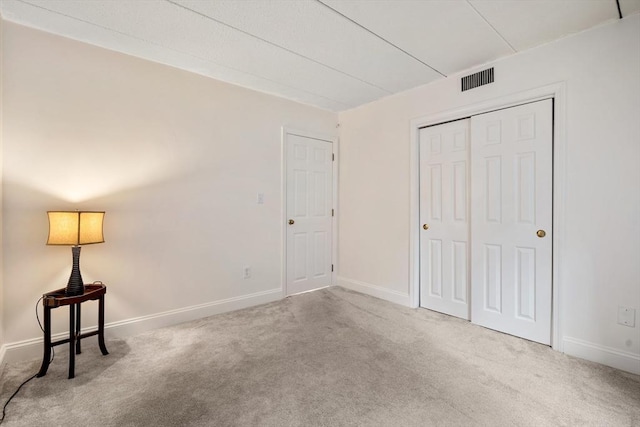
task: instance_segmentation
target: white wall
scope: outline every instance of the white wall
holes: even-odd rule
[[[131,330],[159,325],[280,298],[282,270],[281,127],[285,126],[330,135],[335,132],[336,114],[128,56],[5,22],[4,35],[4,184],[4,330],[9,352],[17,355],[25,346],[41,352],[41,334],[34,317],[34,303],[44,292],[65,286],[71,267],[71,248],[45,246],[48,226],[46,211],[60,209],[105,210],[105,244],[82,247],[81,269],[85,284],[99,279],[107,284],[106,323]],[[54,311],[54,332],[67,331],[67,313]],[[95,309],[85,308],[85,326],[95,325]],[[252,267],[252,279],[242,280],[242,266]],[[256,204],[257,192],[265,193],[265,205]]]
[[[559,282],[562,343],[566,352],[640,373],[640,321],[632,328],[616,324],[618,305],[640,308],[640,29],[640,14],[489,64],[495,67],[496,83],[463,93],[459,89],[459,75],[339,114],[341,147],[340,178],[339,284],[399,302],[409,303],[410,173],[410,120],[472,105],[559,82],[566,82],[566,169],[563,177],[566,197],[563,201],[565,220],[555,232],[563,239]]]

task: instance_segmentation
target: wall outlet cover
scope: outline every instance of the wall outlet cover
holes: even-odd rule
[[[618,322],[619,324],[631,327],[635,327],[635,316],[636,312],[635,308],[619,306],[618,309]]]

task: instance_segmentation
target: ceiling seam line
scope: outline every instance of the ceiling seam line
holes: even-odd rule
[[[204,18],[215,22],[225,26],[268,44],[283,50],[304,59],[331,70],[349,77],[389,94],[387,95],[393,94],[393,92],[355,76],[333,67],[301,54],[285,47],[272,42],[250,33],[237,27],[231,25],[217,19],[173,1],[171,0],[164,0],[171,4],[198,15]]]
[[[136,40],[156,46],[209,63],[234,71],[269,82],[273,83],[336,103],[348,108],[352,108],[350,104],[337,100],[300,88],[288,85],[284,83],[268,78],[254,74],[250,72],[228,66],[215,61],[169,47],[162,44],[158,43],[98,24],[37,5],[23,0],[16,0],[16,1],[71,19],[122,35]],[[205,75],[192,71],[180,68],[174,65],[149,59],[113,49],[66,36],[60,35],[70,39],[133,57],[164,65],[173,68],[186,71],[222,82],[245,88],[247,87],[214,77]],[[285,99],[289,99],[295,102],[303,102],[288,98],[278,95],[274,95]],[[270,93],[256,89],[251,89],[264,93]]]
[[[466,2],[475,12],[475,13],[483,19],[487,25],[489,25],[492,30],[512,49],[514,53],[518,52],[512,44],[493,26],[475,7],[471,4],[469,0],[466,0]]]
[[[321,0],[316,0],[316,1],[357,26],[373,35],[396,49],[432,70],[437,73],[443,77],[449,77],[437,69],[418,58],[409,52],[405,50],[371,30],[347,16],[330,6],[325,3]]]

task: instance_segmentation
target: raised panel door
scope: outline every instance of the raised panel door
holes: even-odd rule
[[[472,308],[470,317],[473,323],[549,345],[551,340],[552,274],[552,154],[552,99],[531,103],[471,117],[472,218],[471,223]],[[544,231],[544,235],[537,236],[538,230]]]
[[[468,189],[469,185],[469,120],[461,120],[454,122],[421,129],[419,142],[420,164],[420,306],[469,320],[469,193]]]
[[[287,216],[286,231],[286,294],[290,295],[331,285],[332,217],[332,142],[291,134],[286,134],[286,212]]]

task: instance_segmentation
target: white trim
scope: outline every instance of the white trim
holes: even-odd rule
[[[640,355],[633,353],[627,352],[575,338],[564,336],[563,341],[564,353],[568,355],[588,360],[640,375]]]
[[[334,159],[333,164],[333,199],[334,215],[332,218],[332,263],[333,267],[331,284],[333,285],[337,283],[338,271],[338,259],[339,261],[338,252],[339,230],[338,223],[339,201],[338,193],[339,185],[339,145],[340,141],[338,137],[334,139],[333,152]]]
[[[2,368],[4,365],[4,361],[7,349],[7,346],[5,345],[1,345],[0,348],[0,373],[2,372]]]
[[[338,279],[338,286],[388,301],[397,304],[405,306],[410,306],[410,301],[409,294],[405,294],[400,292],[394,291],[387,288],[339,276]]]
[[[291,127],[283,126],[282,129],[283,136],[286,134],[291,135],[295,135],[308,138],[315,139],[322,141],[327,141],[332,143],[336,143],[336,136],[328,134],[309,131],[297,129]]]
[[[418,230],[420,226],[420,189],[419,184],[420,180],[419,171],[419,130],[423,122],[422,118],[411,120],[410,125],[410,210],[409,239],[410,243],[409,248],[410,252],[409,257],[409,294],[410,306],[413,308],[419,308],[420,276],[420,242]],[[426,116],[424,120],[429,119]]]
[[[552,349],[562,352],[562,319],[560,311],[561,257],[561,250],[563,246],[565,225],[566,151],[566,83],[562,81],[557,83],[492,99],[479,103],[465,106],[431,115],[415,118],[410,121],[410,241],[409,295],[410,307],[419,307],[419,164],[418,147],[419,129],[422,127],[464,118],[502,108],[506,108],[524,103],[536,101],[552,97],[554,101],[554,174],[553,189],[554,193],[553,222],[553,290],[552,313]]]
[[[117,338],[123,338],[144,332],[185,322],[199,319],[214,315],[250,307],[283,299],[282,289],[273,289],[265,291],[191,306],[105,324],[105,334],[108,339]],[[43,338],[39,337],[6,344],[0,350],[0,366],[3,361],[10,363],[42,356],[43,346]],[[51,335],[53,340],[68,338],[68,331]],[[82,333],[97,329],[93,327],[83,328]]]
[[[336,136],[306,131],[283,126],[281,138],[281,190],[282,198],[281,213],[282,235],[281,244],[282,264],[281,279],[283,295],[289,296],[294,294],[288,294],[286,274],[287,274],[287,251],[286,253],[287,229],[286,224],[288,219],[286,210],[287,202],[286,171],[287,173],[287,135],[295,135],[332,143],[332,153],[335,157],[335,161],[332,161],[332,204],[335,214],[332,218],[332,263],[334,267],[331,277],[331,283],[327,286],[332,286],[337,282],[338,260],[338,182],[339,140]]]

